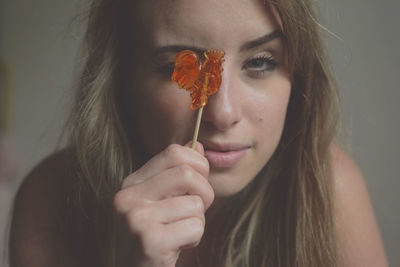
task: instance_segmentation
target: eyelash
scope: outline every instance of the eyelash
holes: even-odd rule
[[[275,70],[275,69],[278,65],[278,62],[271,56],[262,55],[256,57],[249,60],[244,64],[243,69],[247,69],[248,75],[254,78],[262,78],[267,72],[271,72]],[[171,76],[174,70],[174,63],[172,62],[167,64],[166,64],[157,68],[157,72],[167,76]],[[256,67],[251,67],[250,64],[257,64],[262,63],[262,67],[264,64],[268,65],[263,68],[264,69],[258,70],[254,70],[258,68]],[[257,61],[261,61],[262,62],[257,62]]]
[[[254,78],[262,78],[267,72],[271,72],[275,70],[278,65],[278,62],[271,56],[261,55],[256,57],[249,60],[244,64],[243,69],[247,69],[248,75]],[[259,64],[261,63],[262,68],[258,66],[259,67],[251,67],[250,64]]]

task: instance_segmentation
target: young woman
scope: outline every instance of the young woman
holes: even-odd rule
[[[138,266],[142,267],[203,266],[305,266],[387,266],[384,251],[362,176],[357,167],[334,142],[338,110],[337,96],[329,72],[312,3],[307,0],[278,0],[274,1],[242,0],[197,1],[193,0],[150,1],[94,0],[89,16],[86,43],[87,55],[69,125],[71,142],[67,148],[45,160],[27,177],[16,198],[10,245],[11,266]],[[201,56],[206,49],[219,49],[225,52],[221,88],[210,99],[204,110],[198,143],[195,150],[189,148],[197,113],[189,110],[191,96],[171,81],[175,54],[184,49],[191,49]]]

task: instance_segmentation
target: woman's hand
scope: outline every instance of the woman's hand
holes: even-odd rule
[[[163,151],[155,156],[137,171],[125,178],[122,185],[122,189],[115,195],[114,202],[115,209],[124,218],[130,232],[139,237],[142,249],[142,257],[139,267],[175,267],[181,249],[198,246],[204,231],[205,221],[204,213],[214,200],[214,192],[208,181],[209,169],[208,161],[204,156],[204,150],[202,145],[198,143],[195,150],[191,149],[188,144],[184,146],[174,144],[169,146]]]

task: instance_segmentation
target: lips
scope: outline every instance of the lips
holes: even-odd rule
[[[211,166],[217,168],[231,168],[238,164],[239,162],[247,153],[250,150],[251,146],[246,144],[230,142],[231,143],[219,143],[211,141],[202,141],[205,151],[205,156],[208,160]]]

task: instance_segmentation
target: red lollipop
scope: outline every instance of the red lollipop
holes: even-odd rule
[[[179,87],[189,91],[192,98],[192,104],[190,108],[193,110],[205,106],[207,103],[209,96],[217,92],[221,84],[222,79],[221,74],[223,70],[222,65],[224,61],[223,57],[225,53],[223,51],[213,50],[209,50],[204,53],[205,60],[201,64],[197,54],[190,50],[183,50],[176,55],[175,60],[175,67],[171,79],[177,83]]]
[[[195,148],[197,138],[201,120],[203,108],[207,104],[209,96],[217,92],[221,84],[222,78],[221,74],[223,70],[222,65],[224,61],[224,51],[212,50],[208,50],[204,52],[205,61],[201,63],[197,54],[190,50],[183,50],[176,55],[175,60],[175,67],[171,79],[178,84],[179,87],[189,91],[192,99],[192,103],[190,107],[193,110],[199,108],[199,111],[194,135],[192,144],[192,148]]]

